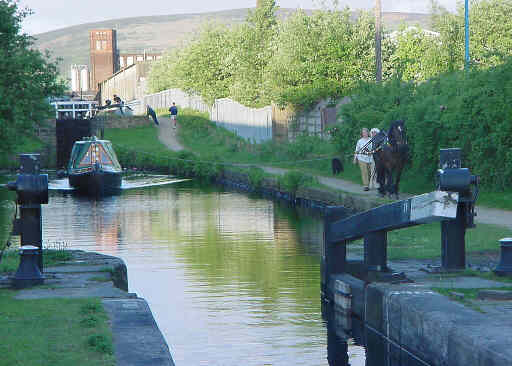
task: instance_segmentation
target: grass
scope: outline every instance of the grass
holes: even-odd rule
[[[477,300],[479,291],[484,290],[499,290],[512,291],[512,286],[504,286],[506,287],[490,288],[440,288],[436,287],[430,288],[434,291],[442,295],[446,296],[452,300],[456,301],[478,312],[485,313],[478,305],[472,301]],[[463,294],[465,296],[462,298],[453,293]]]
[[[411,259],[420,259],[439,258],[441,255],[441,231],[439,223],[432,223],[388,232],[388,257],[390,260]],[[493,225],[479,224],[473,229],[466,230],[466,253],[474,253],[497,252],[499,248],[498,239],[512,235],[512,231],[508,229]],[[362,254],[362,240],[353,241],[349,246],[349,250],[357,254]]]
[[[110,282],[111,280],[111,278],[103,276],[95,276],[88,279],[89,281],[98,282]]]
[[[15,292],[7,290],[0,290],[0,329],[2,329],[2,342],[0,342],[0,366],[7,365],[39,366],[46,365],[56,366],[79,365],[84,366],[115,365],[115,359],[113,355],[112,337],[107,316],[98,298],[81,299],[53,299],[18,300],[13,298]]]
[[[72,257],[70,252],[63,250],[47,249],[43,249],[43,267],[48,267],[58,265],[64,262],[69,261]],[[0,273],[11,273],[16,272],[19,265],[20,256],[17,250],[10,249],[10,250],[5,251],[1,262],[0,263]]]
[[[512,285],[512,277],[499,276],[491,272],[484,272],[478,271],[471,269],[467,269],[459,272],[447,273],[437,274],[435,275],[441,278],[462,277],[476,277],[492,281],[501,282]]]

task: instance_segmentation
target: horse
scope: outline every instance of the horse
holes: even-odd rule
[[[397,200],[399,197],[399,185],[402,171],[404,167],[409,160],[409,148],[407,140],[407,135],[404,121],[400,120],[395,120],[391,125],[387,134],[381,132],[373,138],[373,156],[376,168],[377,180],[380,186],[378,191],[381,196],[385,196],[386,192],[390,196],[394,194]]]

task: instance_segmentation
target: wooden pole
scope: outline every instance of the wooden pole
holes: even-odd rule
[[[382,82],[382,60],[381,41],[382,37],[381,30],[382,19],[381,4],[381,0],[376,0],[375,15],[375,25],[376,29],[375,38],[376,68],[376,82]]]

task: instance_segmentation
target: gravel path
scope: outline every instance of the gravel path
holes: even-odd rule
[[[171,150],[176,151],[180,151],[184,149],[182,145],[178,142],[176,134],[178,130],[173,128],[171,120],[169,117],[161,116],[158,119],[159,123],[158,130],[158,137],[161,142]]]
[[[477,206],[476,211],[477,215],[476,220],[477,223],[492,224],[502,226],[512,230],[512,211]],[[362,196],[373,197],[377,196],[376,190],[363,191],[363,186],[338,178],[318,176],[318,181],[326,186]],[[160,124],[159,129],[159,140],[171,150],[176,151],[180,151],[185,148],[178,142],[176,134],[177,130],[173,129],[170,118],[161,116],[159,119]],[[261,166],[263,170],[269,173],[282,175],[286,173],[288,169]],[[406,198],[409,196],[403,193],[400,198]]]

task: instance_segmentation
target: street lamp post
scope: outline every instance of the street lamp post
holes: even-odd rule
[[[381,19],[382,15],[381,10],[381,0],[376,0],[375,14],[375,18],[376,24],[375,23],[376,31],[375,38],[376,44],[375,48],[376,58],[376,82],[382,82],[382,60],[381,41],[382,37],[381,32]]]
[[[470,62],[469,41],[469,0],[465,0],[465,69],[469,71]]]

